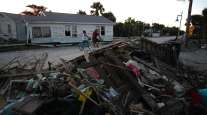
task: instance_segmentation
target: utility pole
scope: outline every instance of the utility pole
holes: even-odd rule
[[[191,14],[192,8],[193,0],[189,0],[189,4],[188,13],[186,25],[186,31],[187,37],[189,34],[190,22],[191,18]]]

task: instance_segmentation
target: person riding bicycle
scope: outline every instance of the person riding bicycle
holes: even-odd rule
[[[99,48],[97,47],[99,47],[98,44],[98,40],[99,42],[98,36],[100,39],[100,36],[97,29],[95,29],[94,33],[93,31],[92,39],[93,47]]]
[[[84,47],[88,47],[89,49],[89,38],[90,38],[87,34],[85,30],[83,30],[82,39],[82,41],[80,45],[81,48],[84,49]]]

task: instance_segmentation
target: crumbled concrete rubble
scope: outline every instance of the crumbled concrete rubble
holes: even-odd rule
[[[148,115],[194,115],[196,114],[203,115],[207,113],[206,104],[206,98],[207,92],[205,88],[206,84],[201,79],[203,85],[196,86],[194,85],[200,83],[198,80],[192,83],[193,79],[188,79],[189,76],[183,72],[162,68],[170,68],[160,62],[155,63],[149,53],[136,49],[124,42],[119,42],[110,46],[90,53],[84,50],[84,55],[69,61],[61,59],[62,64],[50,67],[46,70],[42,68],[46,55],[38,61],[41,62],[29,69],[21,71],[19,69],[7,71],[1,69],[1,87],[0,92],[4,105],[1,109],[0,114],[5,115],[85,115]],[[18,75],[17,70],[19,71]]]

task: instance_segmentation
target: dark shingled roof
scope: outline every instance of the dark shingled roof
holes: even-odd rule
[[[71,14],[63,13],[49,12],[45,12],[45,15],[47,16],[25,16],[17,14],[5,13],[3,14],[5,14],[14,20],[14,21],[19,22],[24,21],[24,20],[28,22],[67,22],[84,23],[96,23],[113,24],[113,22],[102,16],[95,16],[87,15]],[[0,12],[0,13],[4,13],[2,12]]]

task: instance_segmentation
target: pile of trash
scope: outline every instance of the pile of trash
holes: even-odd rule
[[[154,65],[159,65],[152,61],[152,58],[149,53],[135,49],[124,42],[120,42],[96,51],[88,53],[86,50],[83,55],[70,61],[62,60],[62,64],[56,66],[54,71],[50,69],[46,72],[39,71],[38,73],[28,76],[21,77],[17,76],[13,77],[8,77],[6,82],[1,81],[1,84],[4,84],[4,88],[2,87],[0,91],[2,96],[5,100],[5,104],[1,109],[0,114],[5,115],[70,115],[98,115],[96,114],[105,115],[194,115],[196,114],[203,115],[207,113],[206,109],[207,103],[207,89],[197,89],[190,84],[187,80],[181,80],[176,77],[181,76],[175,73],[173,78],[171,73],[166,70],[165,71]]]

